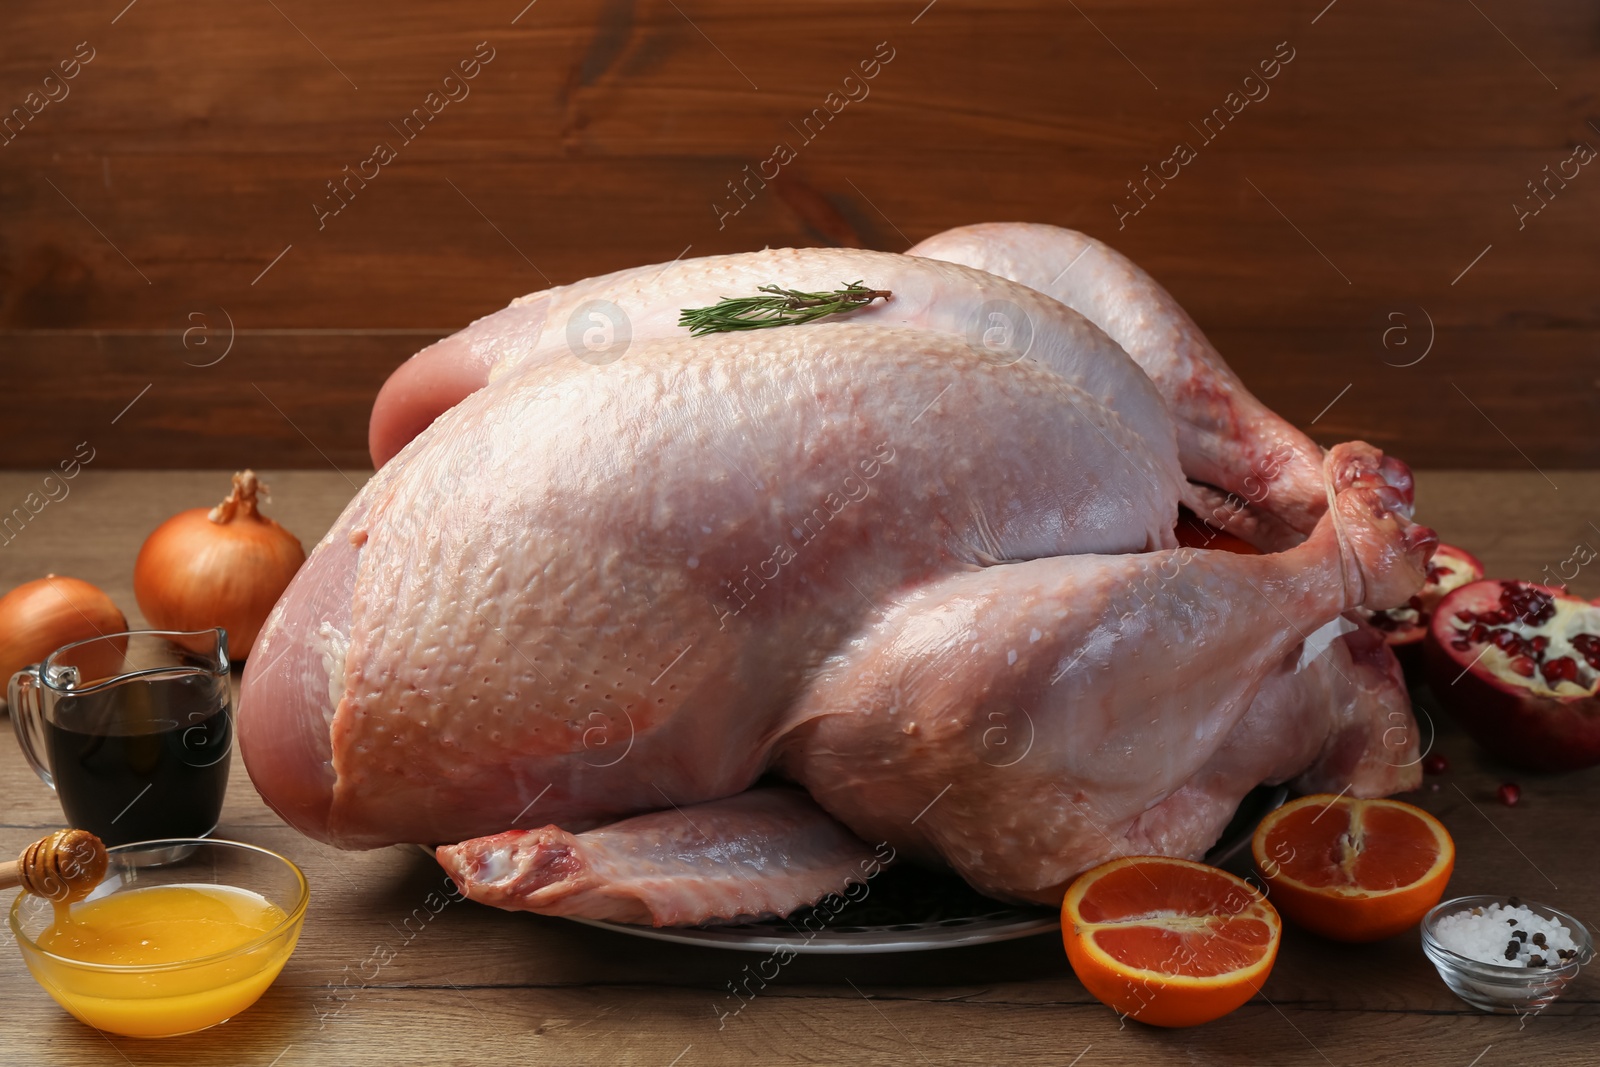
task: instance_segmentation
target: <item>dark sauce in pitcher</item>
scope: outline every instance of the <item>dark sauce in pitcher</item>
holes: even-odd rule
[[[159,680],[160,704],[142,698],[153,694],[152,687],[133,681],[108,693],[63,699],[54,719],[43,724],[49,760],[63,809],[71,825],[97,834],[108,846],[151,839],[204,836],[212,831],[218,821],[231,761],[232,727],[230,711],[208,693],[205,679],[194,678],[194,686],[170,677]]]

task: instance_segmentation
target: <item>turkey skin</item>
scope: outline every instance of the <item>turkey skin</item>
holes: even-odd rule
[[[1415,784],[1416,732],[1392,660],[1341,615],[1403,603],[1419,586],[1435,538],[1412,521],[1391,460],[1356,442],[1315,458],[1323,505],[1297,509],[1301,544],[1254,558],[1176,546],[1172,530],[1189,482],[1178,429],[1156,384],[1087,318],[1034,293],[1050,341],[1040,353],[999,352],[923,310],[736,334],[636,336],[623,359],[597,365],[533,342],[479,364],[483,380],[437,386],[448,402],[358,493],[277,605],[245,670],[239,717],[241,751],[261,796],[300,831],[348,849],[426,842],[470,896],[503,907],[667,925],[789,912],[865,879],[890,855],[944,865],[998,898],[1055,903],[1079,870],[1124,852],[1201,855],[1255,784],[1289,780],[1376,796]],[[974,274],[989,294],[1033,291],[967,268],[915,261],[907,276],[943,278],[955,300]]]

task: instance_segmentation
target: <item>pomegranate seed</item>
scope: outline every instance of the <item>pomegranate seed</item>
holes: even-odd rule
[[[1470,645],[1466,640],[1451,640],[1451,647],[1457,651],[1465,652],[1470,649]]]
[[[1476,621],[1476,615],[1472,611],[1457,611],[1454,617],[1457,622],[1463,624],[1468,624]]]
[[[1542,672],[1547,682],[1553,686],[1559,682],[1564,681],[1576,683],[1578,678],[1578,673],[1576,663],[1571,657],[1564,656],[1546,661],[1542,666]]]
[[[1473,643],[1482,643],[1487,641],[1490,631],[1488,627],[1478,622],[1472,626],[1467,635],[1468,640]]]
[[[1526,678],[1534,677],[1537,665],[1534,659],[1525,655],[1520,655],[1513,658],[1510,662],[1511,669],[1520,676]]]
[[[1600,636],[1586,633],[1581,633],[1572,638],[1571,642],[1575,650],[1581,654],[1591,667],[1600,670]]]
[[[1528,647],[1524,639],[1509,629],[1501,629],[1493,632],[1491,636],[1492,643],[1501,650],[1510,653],[1519,652]]]
[[[1548,593],[1523,583],[1507,583],[1503,586],[1500,600],[1503,607],[1513,612],[1515,617],[1530,625],[1540,625],[1550,620],[1554,614],[1554,599]]]
[[[1498,787],[1497,796],[1501,803],[1509,807],[1515,806],[1519,803],[1521,794],[1520,787],[1514,783],[1505,783]]]
[[[1427,757],[1423,762],[1424,773],[1431,775],[1443,774],[1449,770],[1449,762],[1443,754],[1434,754]]]
[[[1549,644],[1549,640],[1546,636],[1540,635],[1535,635],[1530,640],[1531,646],[1535,652],[1541,653],[1546,650]]]

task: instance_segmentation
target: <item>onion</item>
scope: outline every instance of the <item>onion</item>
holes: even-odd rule
[[[257,496],[266,492],[252,470],[234,474],[232,493],[214,509],[195,508],[177,514],[159,526],[145,541],[135,564],[134,592],[146,618],[155,628],[190,631],[220,626],[227,631],[230,655],[241,660],[247,656],[270,611],[306,557],[298,538],[257,510]]]
[[[62,646],[105,634],[120,633],[128,629],[125,617],[103,590],[85,581],[52,575],[17,586],[0,599],[0,696],[14,673],[29,665],[37,663]]]

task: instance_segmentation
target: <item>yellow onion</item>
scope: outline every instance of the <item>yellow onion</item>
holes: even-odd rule
[[[135,564],[134,589],[140,608],[151,625],[157,629],[192,630],[221,627],[227,631],[230,655],[241,660],[247,656],[270,611],[306,557],[298,538],[258,510],[258,495],[267,492],[252,470],[233,475],[233,491],[214,509],[194,508],[177,514],[160,525],[145,541]]]
[[[14,673],[26,666],[37,663],[62,646],[103,635],[123,632],[128,629],[125,617],[106,593],[89,582],[50,574],[43,578],[19,585],[0,599],[0,695]]]

